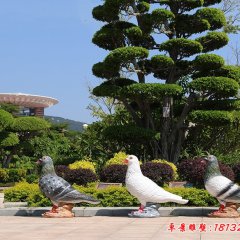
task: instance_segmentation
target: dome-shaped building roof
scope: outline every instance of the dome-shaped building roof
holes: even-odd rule
[[[58,103],[58,100],[54,98],[50,97],[29,94],[19,93],[0,93],[0,104],[3,103],[7,103],[12,104],[18,106],[22,108],[20,115],[42,116],[44,115],[44,108],[45,108],[49,107]]]
[[[19,106],[31,108],[35,108],[42,107],[44,108],[49,107],[58,103],[58,100],[54,98],[44,96],[27,94],[21,93],[0,93],[0,103],[10,103]]]

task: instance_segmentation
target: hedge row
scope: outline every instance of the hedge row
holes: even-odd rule
[[[96,189],[96,186],[86,187],[75,185],[74,184],[74,188],[84,193],[91,195],[102,202],[98,206],[107,207],[131,207],[139,205],[138,200],[128,193],[127,189],[124,187],[109,187],[105,189]],[[22,182],[17,184],[13,187],[4,191],[6,201],[14,202],[17,201],[24,202],[28,202],[29,206],[50,206],[51,202],[46,198],[42,194],[39,189],[37,184],[30,184],[26,182]],[[186,199],[189,199],[187,206],[217,206],[218,204],[217,200],[211,196],[209,194],[206,190],[194,188],[164,188],[170,192],[179,195]],[[167,206],[178,205],[172,203],[167,203],[162,206]]]

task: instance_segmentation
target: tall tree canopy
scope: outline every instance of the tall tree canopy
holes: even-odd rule
[[[105,0],[103,4],[93,9],[93,17],[97,20],[107,23],[93,36],[93,43],[109,52],[103,61],[95,64],[93,68],[93,75],[103,79],[103,83],[93,89],[93,93],[97,96],[113,97],[122,102],[131,115],[135,126],[120,126],[112,127],[112,136],[115,130],[121,132],[121,137],[130,138],[144,132],[147,139],[146,143],[151,143],[153,157],[162,157],[173,162],[177,162],[180,154],[181,148],[192,122],[197,125],[227,125],[239,121],[240,115],[238,111],[240,102],[237,97],[240,78],[240,68],[225,65],[223,58],[211,52],[221,48],[228,43],[228,36],[222,30],[226,23],[226,19],[223,12],[219,8],[211,6],[221,2],[221,0]]]
[[[14,154],[21,152],[22,146],[29,143],[29,139],[37,135],[40,131],[49,129],[50,125],[47,121],[41,118],[35,117],[15,117],[10,113],[0,108],[0,154],[1,152],[0,162],[2,162],[2,167],[8,168]],[[8,110],[15,109],[10,107],[9,107]]]

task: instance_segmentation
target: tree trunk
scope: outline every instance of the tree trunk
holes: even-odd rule
[[[178,133],[176,135],[176,139],[171,145],[171,150],[170,161],[174,163],[174,164],[177,163],[180,155],[183,142],[185,138],[185,134],[186,130],[182,129],[179,129]]]
[[[190,95],[177,122],[172,125],[173,113],[171,112],[173,103],[172,102],[172,98],[166,97],[163,102],[163,111],[161,135],[161,141],[162,157],[167,160],[175,163],[177,162],[180,155],[183,142],[185,138],[185,133],[187,129],[188,126],[185,126],[185,121],[188,114],[194,105],[195,95],[191,94]],[[165,109],[165,114],[164,112]]]
[[[4,157],[3,162],[2,166],[4,167],[2,168],[9,168],[9,165],[12,159],[12,156],[14,155],[10,154],[5,156]]]
[[[172,98],[168,97],[165,97],[163,103],[163,111],[162,122],[161,137],[161,143],[162,157],[167,160],[169,161],[170,160],[169,151],[169,136],[171,124],[171,114]]]

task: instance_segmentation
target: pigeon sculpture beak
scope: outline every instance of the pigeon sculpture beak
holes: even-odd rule
[[[202,161],[201,162],[201,163],[205,163],[205,165],[208,161],[208,157],[203,157]]]
[[[42,159],[38,159],[36,162],[36,164],[40,165],[42,163]]]
[[[124,160],[123,161],[124,164],[128,164],[128,159],[126,159]]]

